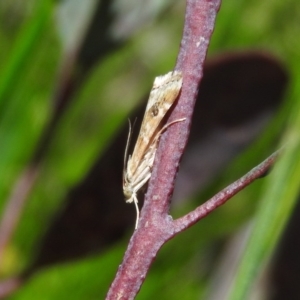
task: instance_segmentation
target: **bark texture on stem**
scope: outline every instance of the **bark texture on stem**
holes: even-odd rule
[[[175,69],[182,71],[183,75],[183,87],[177,105],[171,114],[168,122],[177,119],[186,118],[186,121],[181,124],[175,124],[171,126],[161,140],[160,145],[155,160],[153,171],[141,216],[138,229],[134,233],[121,265],[118,270],[116,277],[111,286],[106,299],[134,299],[140,288],[145,278],[151,264],[161,246],[172,236],[174,228],[172,220],[168,214],[170,200],[173,190],[175,178],[180,160],[185,146],[187,142],[192,114],[197,95],[199,83],[202,77],[203,64],[214,25],[217,12],[220,5],[220,0],[207,1],[201,0],[188,0],[185,19],[184,31],[177,63]]]

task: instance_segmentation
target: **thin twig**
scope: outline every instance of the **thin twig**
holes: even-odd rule
[[[264,175],[273,165],[275,161],[280,154],[282,150],[278,150],[270,156],[260,164],[251,170],[246,174],[242,177],[231,184],[222,190],[210,199],[200,206],[193,211],[182,217],[174,221],[174,235],[188,228],[206,216],[217,208],[225,203],[240,191],[257,179]]]

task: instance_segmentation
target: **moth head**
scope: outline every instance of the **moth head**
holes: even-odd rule
[[[131,188],[127,186],[124,185],[123,188],[123,193],[125,197],[125,201],[128,203],[129,203],[133,202],[132,195],[133,197],[133,192]]]
[[[130,203],[134,200],[132,200],[133,193],[132,186],[131,186],[129,181],[128,180],[126,175],[124,176],[123,187],[123,193],[125,197],[125,201],[128,203]]]

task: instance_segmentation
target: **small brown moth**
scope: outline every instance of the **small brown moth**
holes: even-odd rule
[[[139,134],[132,155],[129,156],[127,161],[128,151],[128,146],[131,135],[131,126],[129,132],[124,159],[123,182],[123,191],[127,203],[131,203],[134,202],[136,208],[137,216],[135,228],[137,228],[139,216],[139,212],[137,195],[138,191],[142,188],[151,177],[152,169],[159,139],[163,131],[173,124],[185,120],[185,118],[176,120],[163,126],[161,124],[164,117],[175,101],[182,87],[182,74],[178,71],[174,71],[155,78],[151,91]]]

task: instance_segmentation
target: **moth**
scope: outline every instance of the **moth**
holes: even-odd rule
[[[136,208],[137,217],[136,218],[135,229],[137,228],[139,217],[139,212],[137,194],[140,189],[145,185],[150,178],[157,148],[160,136],[170,125],[185,120],[185,118],[179,119],[169,123],[163,126],[162,120],[177,98],[181,89],[183,80],[181,72],[177,71],[173,71],[161,76],[155,78],[150,94],[139,134],[132,154],[128,156],[128,148],[132,132],[131,125],[130,126],[129,133],[125,150],[123,176],[123,192],[127,203],[134,203]]]

